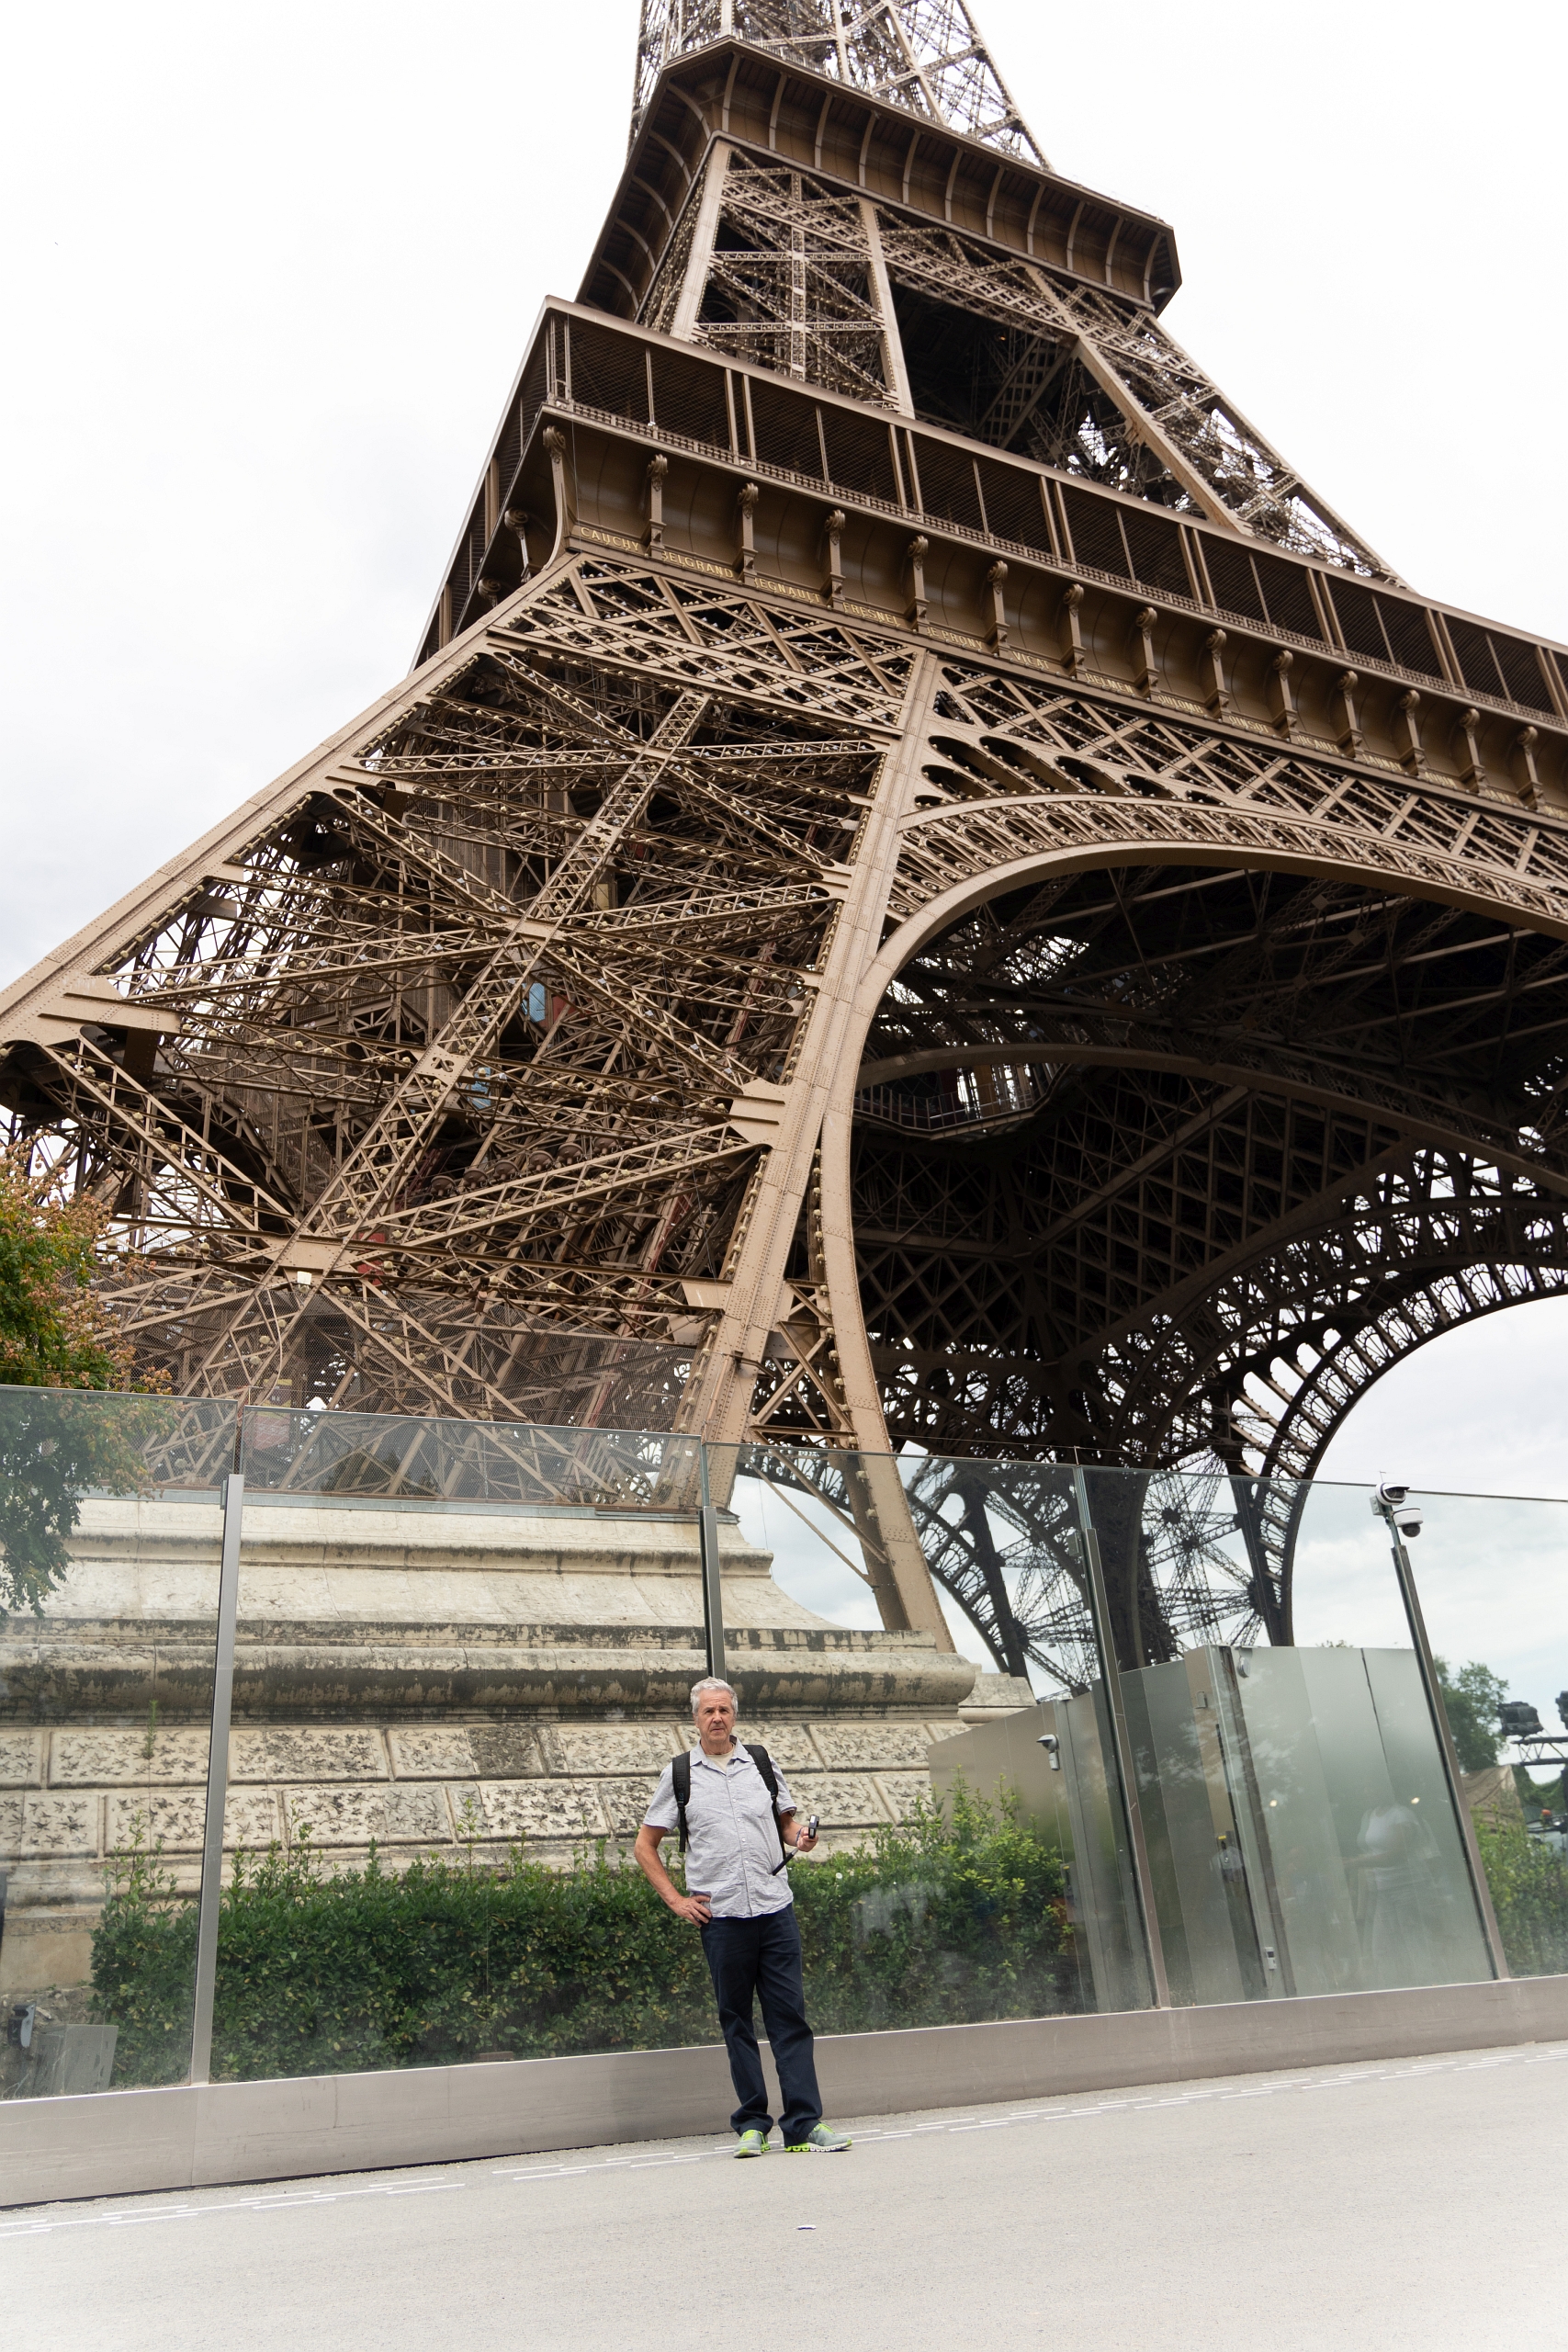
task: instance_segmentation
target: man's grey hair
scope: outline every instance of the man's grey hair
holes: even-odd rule
[[[739,1697],[733,1686],[720,1678],[709,1676],[700,1679],[692,1686],[690,1696],[691,1712],[694,1720],[702,1694],[707,1691],[722,1691],[729,1697],[739,1713]]]

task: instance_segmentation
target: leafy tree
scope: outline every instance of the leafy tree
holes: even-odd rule
[[[22,1151],[0,1151],[0,1607],[42,1614],[44,1599],[61,1581],[69,1565],[67,1539],[78,1522],[82,1495],[93,1487],[121,1494],[143,1492],[151,1483],[145,1455],[169,1414],[153,1395],[163,1378],[137,1379],[130,1344],[90,1287],[104,1265],[101,1245],[107,1212],[87,1197],[71,1198],[54,1176],[29,1170]],[[74,1394],[81,1391],[121,1391],[112,1401]]]
[[[1501,1746],[1497,1713],[1509,1685],[1484,1665],[1472,1660],[1454,1672],[1441,1657],[1433,1659],[1461,1770],[1469,1772],[1483,1770],[1497,1763]]]
[[[131,1349],[89,1286],[102,1269],[101,1240],[108,1212],[86,1195],[70,1196],[51,1173],[28,1170],[25,1154],[14,1148],[0,1154],[0,1384],[14,1386],[122,1390],[133,1387]]]

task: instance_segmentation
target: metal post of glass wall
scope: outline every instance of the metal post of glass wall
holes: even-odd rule
[[[189,2082],[200,2086],[209,2081],[235,1644],[244,1478],[236,1472],[225,1479],[222,1490],[222,1532],[203,1851],[200,1882],[197,1960]]]
[[[707,1675],[725,1679],[727,1675],[717,1515],[711,1496],[707,1445],[698,1441],[700,1494],[699,1533]]]
[[[1495,1976],[1500,1980],[1511,1977],[1471,1815],[1411,1563],[1397,1523],[1396,1508],[1379,1488],[1373,1498],[1373,1508],[1388,1528],[1394,1567],[1442,1762],[1444,1773]]]
[[[1092,1625],[1111,1727],[1115,1766],[1128,1836],[1136,1894],[1156,2007],[1171,2007],[1168,1981],[1155,1901],[1152,1873],[1146,1847],[1099,1541],[1090,1515],[1086,1477],[1081,1468],[1072,1473]]]

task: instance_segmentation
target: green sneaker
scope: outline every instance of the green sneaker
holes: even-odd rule
[[[735,2154],[739,2158],[764,2156],[769,2151],[769,2143],[766,2135],[758,2129],[750,2129],[741,2134]]]
[[[836,2132],[820,2123],[812,2129],[807,2139],[799,2143],[786,2144],[784,2153],[834,2153],[847,2151],[853,2143],[848,2135]]]

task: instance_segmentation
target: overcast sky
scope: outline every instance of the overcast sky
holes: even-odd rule
[[[7,723],[0,893],[0,981],[6,980],[371,700],[407,668],[506,388],[542,298],[574,293],[625,152],[637,0],[583,0],[566,9],[455,0],[437,12],[404,0],[274,0],[264,11],[150,0],[134,9],[91,1],[11,20],[1,154],[6,244],[4,651]],[[1168,321],[1300,470],[1416,586],[1475,610],[1568,639],[1568,481],[1557,411],[1564,369],[1562,9],[1518,0],[1477,8],[1324,0],[1310,10],[1131,0],[1096,13],[1022,0],[984,0],[980,20],[1019,101],[1056,169],[1163,214],[1176,225],[1186,280]],[[1355,1478],[1395,1465],[1434,1484],[1568,1495],[1561,1438],[1568,1307],[1539,1306],[1440,1344],[1397,1373],[1352,1417],[1328,1466]]]

